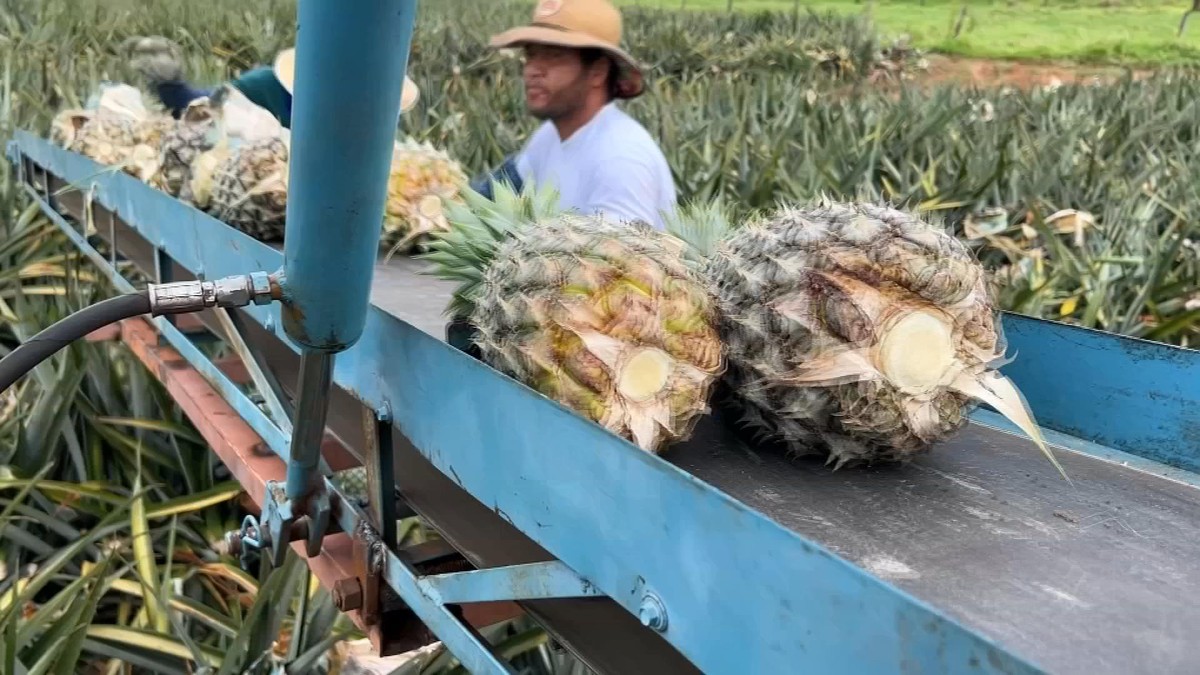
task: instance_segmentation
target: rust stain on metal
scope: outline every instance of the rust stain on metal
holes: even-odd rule
[[[284,323],[285,329],[290,326],[293,326],[299,339],[303,342],[309,342],[308,337],[304,328],[305,314],[303,310],[300,306],[290,302],[285,299],[281,301],[281,313]]]
[[[269,275],[270,293],[270,297],[276,301],[283,301],[285,297],[284,289],[277,275]]]

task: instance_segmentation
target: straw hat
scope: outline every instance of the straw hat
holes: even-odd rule
[[[489,44],[494,48],[518,47],[527,44],[541,44],[574,48],[597,48],[612,56],[619,66],[618,97],[628,99],[636,97],[644,91],[642,68],[635,59],[621,48],[622,22],[620,13],[609,0],[540,0],[533,11],[532,22],[528,25],[514,28],[493,37]]]
[[[283,49],[277,56],[273,68],[277,78],[289,94],[293,93],[293,88],[295,65],[295,48]],[[418,87],[409,77],[405,76],[401,97],[401,112],[408,112],[418,100],[420,92]]]

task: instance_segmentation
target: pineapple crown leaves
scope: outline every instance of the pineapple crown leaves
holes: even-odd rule
[[[716,252],[718,244],[728,236],[739,224],[733,215],[731,207],[719,198],[708,200],[695,199],[684,204],[665,216],[664,221],[666,231],[686,245],[685,257],[692,264],[702,264]]]
[[[468,317],[472,313],[485,271],[490,266],[498,248],[506,240],[528,226],[563,214],[557,191],[550,187],[528,188],[518,193],[508,182],[498,182],[494,184],[494,199],[490,199],[468,186],[463,186],[459,194],[460,201],[443,199],[449,230],[431,233],[430,252],[415,257],[429,262],[433,267],[424,273],[459,283],[446,310],[449,315],[460,318]]]

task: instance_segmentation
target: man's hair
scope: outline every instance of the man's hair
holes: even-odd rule
[[[620,74],[619,66],[616,60],[612,58],[604,51],[598,48],[584,48],[580,50],[580,55],[582,63],[585,68],[589,68],[598,60],[602,58],[607,58],[609,65],[609,70],[607,80],[607,96],[609,101],[614,100],[617,96],[619,90],[618,85]]]

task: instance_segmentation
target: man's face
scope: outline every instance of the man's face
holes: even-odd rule
[[[555,119],[571,112],[584,103],[589,87],[589,73],[582,63],[579,52],[573,49],[546,45],[527,45],[524,49],[524,62],[523,75],[527,109],[538,119]]]

